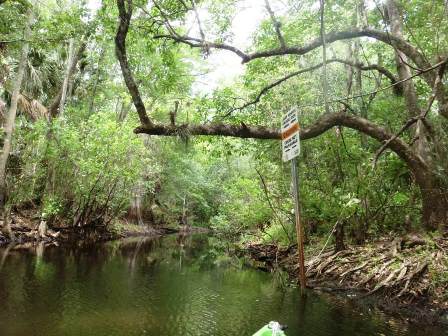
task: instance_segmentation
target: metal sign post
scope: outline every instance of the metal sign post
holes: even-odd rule
[[[291,162],[291,168],[294,193],[295,212],[296,230],[297,240],[298,244],[299,264],[300,270],[299,268],[300,284],[302,289],[306,289],[306,283],[304,253],[304,235],[302,226],[300,220],[299,192],[299,186],[298,171],[297,167],[296,158],[293,158]]]
[[[293,192],[295,207],[295,223],[298,247],[299,263],[299,274],[300,284],[302,291],[306,288],[306,283],[304,255],[304,248],[303,244],[304,238],[303,229],[300,220],[299,191],[299,182],[296,158],[300,153],[300,140],[299,131],[300,127],[298,122],[298,118],[296,110],[292,109],[283,116],[281,132],[282,136],[282,143],[283,161],[287,162],[291,160],[291,167],[293,187]]]

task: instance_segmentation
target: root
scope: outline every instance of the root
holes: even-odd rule
[[[431,242],[416,235],[408,235],[388,242],[373,243],[367,246],[359,246],[338,252],[327,250],[317,256],[307,258],[305,265],[307,270],[306,274],[312,287],[355,288],[366,292],[364,296],[379,295],[386,301],[395,301],[404,304],[421,300],[435,302],[443,307],[448,307],[445,294],[448,289],[448,283],[440,283],[434,285],[432,271],[443,276],[448,270],[448,238],[439,238]],[[273,245],[264,245],[256,244],[248,247],[253,258],[262,262],[269,269],[278,264],[295,277],[298,272],[296,248],[280,249]],[[437,299],[424,299],[432,295],[437,296]]]

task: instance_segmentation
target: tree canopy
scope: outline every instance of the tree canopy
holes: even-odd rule
[[[353,0],[312,1],[168,0],[122,0],[97,2],[9,1],[0,4],[0,54],[1,112],[6,123],[24,44],[29,43],[20,93],[16,96],[18,109],[12,148],[8,156],[5,206],[19,209],[24,206],[38,207],[45,221],[84,228],[107,224],[114,218],[134,217],[151,223],[177,223],[209,226],[233,234],[257,233],[268,240],[293,241],[289,167],[281,162],[279,125],[281,114],[295,107],[300,112],[302,148],[300,167],[302,209],[307,235],[322,234],[340,222],[351,239],[361,242],[371,235],[391,230],[406,231],[417,229],[446,231],[448,227],[448,155],[447,150],[448,86],[445,74],[448,57],[447,5],[445,1],[375,1]],[[235,28],[236,19],[250,20],[253,14],[256,27],[243,44]],[[243,65],[237,77],[221,63],[212,60],[237,56]],[[229,72],[228,79],[213,86],[213,66]],[[34,14],[27,27],[27,10]],[[29,38],[23,33],[30,28]]]

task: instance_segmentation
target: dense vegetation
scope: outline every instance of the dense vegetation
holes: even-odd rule
[[[355,1],[300,1],[264,2],[265,14],[246,49],[238,49],[231,22],[245,4],[240,1],[108,0],[100,2],[6,1],[0,3],[0,106],[5,133],[0,168],[0,196],[5,234],[13,235],[14,217],[30,211],[42,237],[49,228],[68,228],[80,232],[101,228],[115,229],[123,220],[147,226],[203,226],[246,239],[259,238],[288,245],[295,241],[289,164],[282,164],[278,130],[281,113],[297,107],[301,121],[302,154],[299,161],[301,205],[308,240],[324,237],[334,229],[340,245],[350,241],[358,243],[391,232],[446,232],[448,227],[448,86],[445,71],[448,55],[447,1]],[[245,65],[243,74],[215,87],[200,83],[203,72],[209,71],[209,59],[217,52],[237,54]]]

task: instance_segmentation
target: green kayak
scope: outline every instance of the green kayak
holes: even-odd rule
[[[253,336],[286,336],[286,335],[282,329],[281,325],[277,322],[270,322],[270,323],[261,328],[260,330],[256,332]]]

